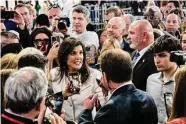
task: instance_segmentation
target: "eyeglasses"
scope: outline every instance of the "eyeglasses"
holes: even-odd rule
[[[50,41],[50,39],[46,38],[44,39],[35,39],[34,42],[45,41],[47,43],[51,42]]]

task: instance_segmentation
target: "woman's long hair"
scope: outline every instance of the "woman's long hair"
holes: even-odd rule
[[[80,45],[81,47],[82,45],[83,50],[83,54],[84,58],[83,59],[83,63],[81,69],[77,71],[81,74],[81,83],[83,84],[88,78],[90,73],[88,67],[86,63],[86,59],[85,46],[81,43],[83,42],[79,41],[76,39],[72,37],[67,37],[69,38],[66,38],[60,46],[58,53],[58,60],[60,68],[59,72],[60,80],[61,81],[63,77],[63,76],[68,74],[68,70],[67,59],[68,55],[72,52],[74,48]]]
[[[185,117],[186,115],[186,66],[185,66],[182,68],[176,73],[175,78],[175,86],[176,84],[175,90],[173,102],[172,107],[171,115],[169,119],[169,121],[170,121],[176,118]]]

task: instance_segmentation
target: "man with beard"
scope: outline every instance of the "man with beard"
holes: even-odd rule
[[[146,81],[148,76],[156,72],[157,72],[154,62],[153,58],[153,54],[151,50],[150,52],[150,47],[153,42],[154,42],[154,38],[153,29],[150,23],[146,20],[142,19],[143,20],[138,20],[133,22],[130,26],[129,29],[129,33],[127,38],[131,48],[136,50],[132,53],[132,55],[133,73],[133,80],[132,80],[135,86],[139,89],[146,91]]]
[[[165,102],[163,96],[164,98],[164,93],[168,93],[166,92],[173,93],[174,91],[174,76],[177,70],[178,70],[178,66],[175,62],[171,62],[170,59],[171,51],[175,51],[179,50],[180,47],[178,43],[180,41],[174,37],[170,35],[163,35],[155,41],[152,48],[154,53],[154,59],[155,65],[157,69],[160,72],[150,75],[147,80],[147,86],[146,91],[154,98],[158,111],[158,124],[163,124],[165,123],[166,113]]]

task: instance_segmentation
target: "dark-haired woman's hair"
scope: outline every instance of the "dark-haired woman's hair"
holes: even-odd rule
[[[63,76],[68,74],[67,59],[68,55],[72,52],[74,48],[78,46],[82,46],[83,52],[83,57],[84,55],[83,62],[81,69],[78,71],[81,75],[81,83],[85,83],[88,78],[90,73],[88,67],[86,63],[86,59],[85,46],[81,43],[83,42],[79,41],[76,39],[72,37],[67,37],[69,38],[66,38],[60,46],[58,53],[58,60],[60,68],[60,73],[59,71],[60,78],[60,82],[63,77]]]
[[[186,89],[185,91],[186,87],[186,66],[185,66],[180,69],[179,70],[176,74],[175,77],[175,86],[176,84],[174,95],[172,107],[171,116],[170,115],[169,121],[170,121],[177,118],[184,117],[186,116]]]

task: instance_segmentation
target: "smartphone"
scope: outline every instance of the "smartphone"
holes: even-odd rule
[[[96,60],[94,59],[96,58],[95,55],[95,49],[97,49],[93,47],[95,46],[90,45],[92,46],[87,46],[85,47],[86,53],[86,57],[90,57],[91,58],[91,62],[88,64],[94,64]]]
[[[51,36],[51,44],[52,44],[57,41],[58,42],[60,43],[60,36]]]
[[[68,74],[69,84],[70,82],[69,86],[70,84],[69,92],[72,94],[78,94],[80,91],[80,85],[79,87],[80,83],[80,81],[79,77],[80,79],[79,74],[78,72],[69,72]]]
[[[14,17],[15,11],[1,11],[1,19],[8,19],[6,20],[10,19],[13,19]]]
[[[46,108],[44,117],[43,122],[44,123],[49,124],[50,122],[50,116],[54,113],[58,114],[60,117],[62,107],[63,105],[63,98],[62,91],[51,95],[50,94],[46,96],[45,102]]]
[[[165,92],[164,94],[164,98],[166,110],[167,116],[169,118],[171,114],[171,111],[173,99],[173,94],[170,92]]]

